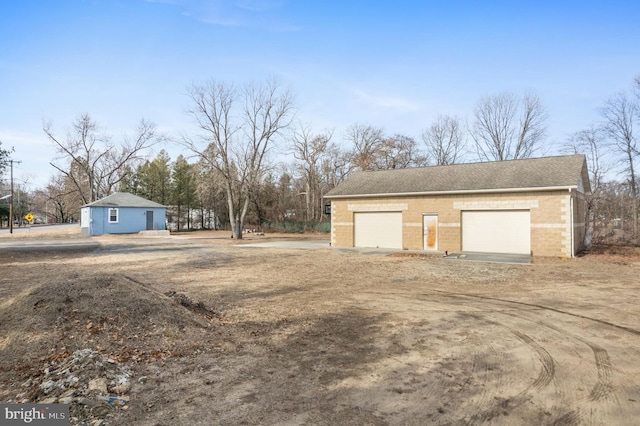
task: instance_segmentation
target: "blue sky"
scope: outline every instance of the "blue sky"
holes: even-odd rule
[[[3,148],[15,146],[16,177],[33,189],[44,185],[55,171],[49,165],[56,153],[42,131],[42,120],[52,120],[59,135],[63,135],[78,115],[88,113],[115,138],[119,138],[144,116],[168,134],[189,133],[193,125],[185,112],[189,106],[186,89],[190,84],[213,79],[241,84],[275,78],[295,94],[298,118],[317,131],[334,128],[334,141],[341,142],[345,128],[354,123],[368,124],[420,139],[420,133],[441,113],[471,119],[473,107],[482,96],[508,91],[518,94],[534,91],[548,110],[548,153],[555,154],[568,135],[598,120],[598,108],[608,96],[630,88],[633,78],[640,73],[640,1],[452,1],[152,0],[25,0],[4,3],[0,8],[0,138]],[[166,146],[173,159],[183,151],[180,147]]]

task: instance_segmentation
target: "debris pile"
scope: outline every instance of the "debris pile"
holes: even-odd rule
[[[32,377],[21,384],[22,392],[17,395],[14,402],[23,403],[35,403],[44,404],[51,403],[70,404],[71,425],[99,425],[106,426],[110,418],[115,418],[119,410],[127,410],[133,373],[129,367],[90,349],[82,349],[74,352],[66,358],[51,362],[42,370],[41,375]],[[144,381],[144,376],[138,379]]]
[[[203,315],[210,320],[214,318],[220,318],[220,313],[207,307],[201,302],[195,302],[189,298],[185,295],[174,291],[170,291],[164,294],[169,297],[174,299],[178,304],[197,314]]]
[[[0,386],[1,400],[16,402],[69,404],[73,425],[94,425],[122,424],[113,419],[130,414],[121,410],[129,409],[133,371],[144,371],[147,364],[172,358],[188,357],[216,347],[219,326],[224,325],[224,319],[218,311],[175,291],[165,294],[133,278],[119,274],[95,274],[74,275],[63,279],[54,276],[50,281],[15,296],[11,302],[0,306]],[[139,377],[140,384],[146,377]]]

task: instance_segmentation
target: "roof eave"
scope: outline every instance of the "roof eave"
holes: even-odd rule
[[[577,189],[577,185],[571,185],[567,186],[538,187],[516,188],[483,189],[473,190],[462,190],[440,191],[407,192],[401,193],[379,193],[363,194],[341,195],[326,195],[322,198],[333,198],[339,199],[350,198],[362,198],[385,197],[397,197],[418,196],[441,195],[477,194],[480,193],[503,193],[526,192],[536,192],[569,190]]]

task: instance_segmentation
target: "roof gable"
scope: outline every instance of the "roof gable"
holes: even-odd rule
[[[132,194],[124,192],[117,192],[101,199],[85,205],[84,207],[124,207],[147,208],[162,208],[166,207],[160,204]]]
[[[356,172],[344,182],[325,194],[327,198],[354,196],[395,195],[425,193],[477,192],[531,190],[553,188],[583,188],[589,193],[588,176],[585,183],[586,169],[585,155],[580,154],[515,160],[471,163],[378,171],[366,171]]]

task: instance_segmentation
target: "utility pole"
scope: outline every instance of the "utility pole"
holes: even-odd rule
[[[10,196],[9,220],[9,224],[10,234],[14,233],[13,232],[13,204],[14,196],[13,198],[14,193],[13,176],[13,163],[21,163],[21,161],[16,161],[12,159],[10,161],[9,159],[10,165],[10,192],[11,198]]]

